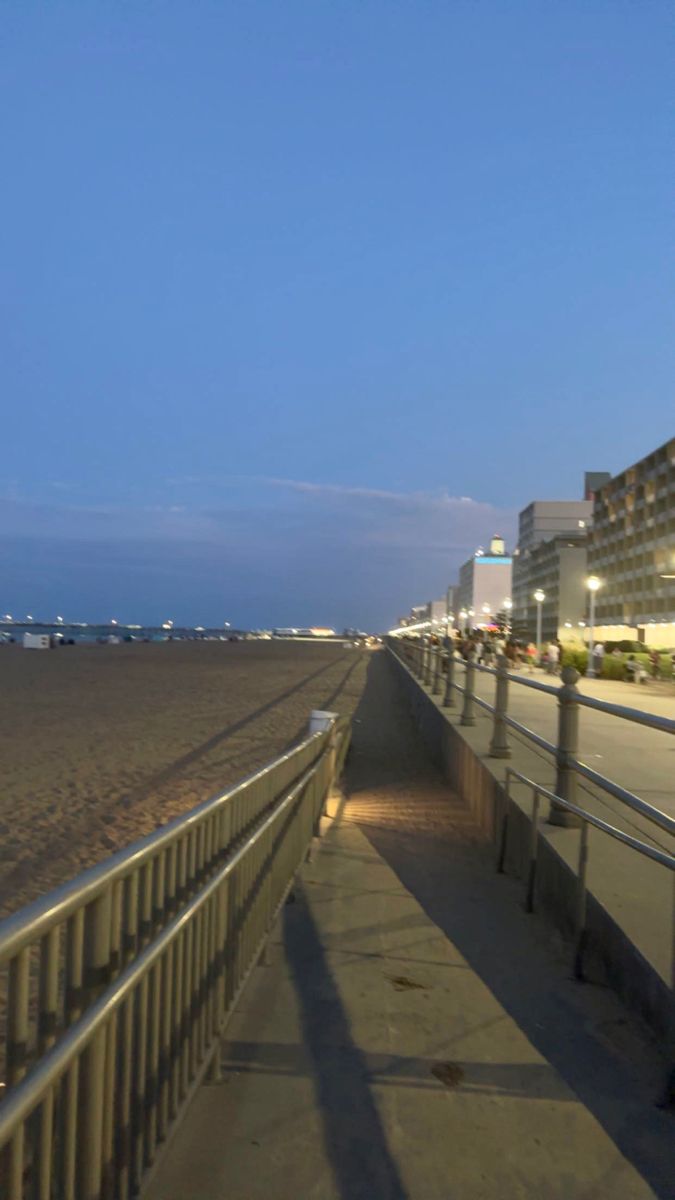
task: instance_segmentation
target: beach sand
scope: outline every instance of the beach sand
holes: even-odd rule
[[[363,689],[369,652],[334,645],[263,641],[242,643],[207,642],[64,647],[48,652],[26,651],[16,645],[0,648],[0,914],[4,915],[225,788],[266,763],[305,733],[310,711],[318,707],[351,715]]]

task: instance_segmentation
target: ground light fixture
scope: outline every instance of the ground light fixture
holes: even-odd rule
[[[586,674],[588,678],[595,678],[595,671],[593,663],[593,646],[595,614],[595,597],[598,590],[601,586],[601,580],[596,576],[589,576],[586,581],[586,586],[589,592],[590,598],[589,629],[588,656],[588,661]]]

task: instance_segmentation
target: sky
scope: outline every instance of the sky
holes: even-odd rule
[[[324,624],[382,630],[413,605],[441,595],[474,549],[499,531],[513,544],[518,510],[534,499],[578,499],[585,469],[619,471],[675,434],[673,308],[675,21],[671,3],[591,0],[333,0],[38,3],[0,5],[0,611],[71,619],[257,626]]]

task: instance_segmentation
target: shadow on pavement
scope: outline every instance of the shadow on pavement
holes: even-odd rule
[[[571,981],[566,961],[553,953],[551,931],[541,919],[524,914],[521,887],[494,872],[492,855],[472,837],[464,822],[454,825],[457,802],[430,761],[385,654],[373,658],[353,728],[353,749],[346,775],[347,801],[343,816],[356,823],[429,916],[457,948],[534,1045],[583,1102],[623,1154],[662,1200],[673,1200],[675,1116],[654,1107],[663,1067],[652,1045],[617,999],[604,989]],[[415,765],[424,788],[435,782],[435,812],[431,814],[428,799],[418,816],[414,802],[391,791],[391,784],[415,777]]]
[[[276,1068],[297,1071],[298,1066],[311,1070],[323,1123],[324,1144],[340,1195],[345,1200],[406,1200],[407,1195],[389,1150],[385,1133],[371,1093],[369,1080],[370,1068],[367,1058],[353,1041],[348,1020],[331,973],[317,929],[300,887],[296,892],[296,903],[284,909],[284,945],[298,999],[306,1052],[304,1063],[288,1062],[286,1048]]]

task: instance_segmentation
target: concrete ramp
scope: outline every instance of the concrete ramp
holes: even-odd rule
[[[428,762],[383,655],[375,656],[356,720],[346,799],[335,804],[314,862],[308,863],[274,933],[267,965],[259,966],[228,1028],[220,1081],[202,1087],[146,1192],[149,1200],[489,1200],[673,1197],[675,1121],[653,1106],[661,1065],[656,1053],[611,994],[569,980],[566,957],[551,945],[547,927],[522,911],[519,889],[495,874],[466,816]]]

